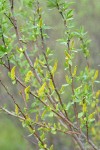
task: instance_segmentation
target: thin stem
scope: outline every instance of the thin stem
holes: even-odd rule
[[[45,146],[45,144],[36,131],[35,130],[34,135],[39,142],[44,146]],[[29,125],[29,126],[34,132],[34,127],[33,129],[32,125]],[[45,147],[42,149],[47,150],[49,149]]]
[[[64,106],[60,95],[57,89],[54,79],[49,66],[47,57],[45,53],[45,44],[44,39],[42,26],[40,27],[41,39],[42,47],[43,53],[46,63],[48,71],[49,71],[50,77],[54,86],[54,89],[58,97],[60,103],[64,111],[67,118],[68,120],[68,115],[66,109],[65,111]],[[42,17],[39,11],[39,3],[37,0],[37,4],[38,10],[39,20],[43,18]]]
[[[0,80],[1,85],[2,85],[7,93],[11,98],[16,106],[17,106],[19,110],[24,117],[25,119],[26,117],[23,112],[22,112],[20,107],[16,101],[15,100],[13,96],[8,90],[8,88],[4,85],[2,81]]]
[[[11,112],[8,110],[4,108],[2,107],[4,106],[0,106],[0,109],[5,112],[9,115],[16,117],[22,120],[25,120],[25,118],[19,115],[17,115],[12,112]]]
[[[78,137],[77,135],[73,135],[73,136],[75,140],[78,144],[81,150],[86,150],[86,149],[81,141]]]
[[[2,41],[3,43],[6,50],[7,48],[6,43],[3,32],[2,27],[0,24],[1,32]],[[9,59],[8,54],[6,54],[8,63],[9,69],[10,71],[11,68]]]
[[[65,20],[64,15],[60,8],[60,7],[57,1],[56,0],[57,8],[58,10],[61,15],[62,18],[64,22],[64,27],[65,25],[66,30],[68,30],[66,18]],[[69,65],[69,70],[72,80],[72,92],[74,95],[74,82],[72,74],[72,72],[71,68],[72,68],[70,64]],[[76,118],[78,125],[79,127],[78,115],[76,102],[74,102],[74,110]],[[68,36],[67,44],[68,50],[70,54],[70,40]],[[66,33],[69,35],[69,32]]]
[[[65,134],[69,134],[70,135],[75,134],[79,135],[80,133],[73,131],[64,131],[60,129],[54,129],[57,131]],[[48,125],[39,123],[40,122],[36,123],[38,122],[34,123],[35,124],[41,127],[42,127],[52,130],[53,127],[51,126],[49,127]]]
[[[14,14],[14,9],[13,11],[14,7],[12,6],[13,4],[12,2],[11,9],[12,15],[13,17],[12,18],[10,17],[6,14],[5,14],[10,21],[14,27],[16,34],[17,39],[19,44],[22,49],[23,47],[23,46],[20,40],[21,39],[20,36],[18,29],[16,17],[15,19]],[[37,73],[33,66],[33,64],[30,58],[29,57],[28,53],[26,52],[28,51],[25,51],[23,52],[25,57],[29,64],[37,80],[40,84],[41,86],[42,82],[41,79]],[[53,99],[48,95],[47,95],[50,101],[53,101]]]
[[[65,116],[63,116],[63,115],[60,111],[59,113],[52,109],[50,110],[53,112],[60,118],[65,122],[67,123],[74,128],[77,129],[69,120],[70,119],[65,118]],[[49,107],[49,105],[48,105],[43,101],[36,95],[31,91],[30,90],[30,94],[34,97],[38,99],[44,106]],[[22,87],[26,88],[26,87],[17,76],[16,79],[17,83],[19,83]],[[9,69],[4,63],[3,65],[8,69]]]
[[[14,16],[14,6],[13,6],[14,3],[13,2],[11,3],[12,5],[11,5],[11,13],[12,13],[12,17],[10,17],[5,13],[6,17],[9,19],[15,30],[16,36],[17,37],[17,41],[18,41],[19,45],[23,49],[23,45],[20,39],[22,38],[20,37],[19,30],[18,30],[18,26],[17,26],[17,19],[15,18],[15,16]],[[33,64],[30,58],[30,59],[26,49],[23,53],[26,59],[27,60],[36,78],[41,85],[41,80],[39,76],[35,70],[33,66]],[[13,0],[12,0],[13,1]],[[11,1],[10,2],[11,2]]]

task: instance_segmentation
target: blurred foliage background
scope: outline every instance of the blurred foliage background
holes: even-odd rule
[[[91,44],[90,49],[91,56],[89,59],[90,65],[94,68],[99,69],[100,67],[100,40],[100,24],[99,26],[100,18],[100,1],[98,0],[73,0],[74,4],[73,5],[73,9],[75,10],[75,14],[74,19],[77,26],[77,27],[84,26],[85,30],[87,31],[89,36],[91,40]],[[27,142],[27,136],[24,136],[28,134],[24,131],[20,124],[13,118],[8,116],[4,114],[5,115],[0,114],[0,149],[3,150],[32,150],[30,149],[36,150],[37,148],[34,143],[31,142],[35,140],[29,139]],[[63,46],[57,44],[56,39],[61,38],[63,35],[64,30],[63,23],[62,23],[60,15],[58,14],[56,10],[54,10],[50,13],[46,6],[46,0],[41,0],[41,4],[43,8],[44,11],[45,9],[44,18],[45,22],[48,25],[53,27],[52,30],[48,31],[48,35],[51,37],[47,41],[47,43],[54,51],[55,49],[53,58],[57,57],[60,60],[63,60],[63,56],[64,57],[62,52]],[[58,147],[58,149],[56,150],[74,150],[74,146],[72,145],[71,144],[71,140],[68,135],[68,137],[66,137],[62,136],[61,138],[56,138],[61,136],[57,135],[52,135],[54,136],[48,136],[50,144],[51,143],[55,143],[56,147]],[[6,101],[11,109],[12,105],[10,101],[9,103],[9,99],[6,95],[5,91],[0,86],[0,103],[2,104]],[[59,61],[59,70],[58,72],[59,84],[63,82],[63,71],[62,73],[63,62]],[[18,99],[18,94],[16,93],[16,89],[12,88],[14,87],[9,84],[9,78],[8,78],[6,73],[4,73],[4,77],[5,83],[7,83],[11,90],[15,95]],[[82,63],[81,56],[77,60],[80,67],[82,67]],[[100,140],[100,137],[97,139]],[[3,72],[3,70],[0,70],[1,71]]]

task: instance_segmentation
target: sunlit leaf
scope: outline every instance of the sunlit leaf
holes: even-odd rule
[[[11,79],[14,80],[15,80],[16,76],[15,75],[16,66],[14,66],[11,70]]]

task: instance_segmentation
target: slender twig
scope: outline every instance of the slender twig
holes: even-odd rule
[[[56,2],[57,8],[64,22],[64,25],[66,29],[67,30],[68,30],[67,24],[67,22],[65,18],[64,19],[64,15],[61,9],[60,8],[60,7],[57,1]],[[74,94],[74,80],[72,74],[72,68],[70,64],[69,65],[69,72],[72,79],[72,85],[71,83],[72,90],[73,96]],[[74,109],[76,120],[79,128],[78,114],[77,109],[77,105],[75,101],[74,104]],[[68,36],[67,42],[66,42],[69,53],[71,52],[70,49],[70,40]],[[69,32],[67,31],[67,34],[69,35]]]
[[[24,91],[23,89],[21,92],[20,90],[20,94],[21,94],[24,101],[25,106],[28,111],[28,106],[25,98]]]
[[[87,142],[91,145],[91,147],[95,150],[99,150],[98,146],[97,148],[96,146],[89,138]],[[87,139],[87,136],[83,133],[81,133],[81,136],[86,139]]]
[[[21,39],[20,36],[17,24],[17,21],[14,15],[14,5],[13,0],[9,0],[11,5],[11,9],[12,17],[10,17],[6,14],[5,14],[8,19],[9,19],[13,26],[15,30],[17,39],[20,47],[23,48],[23,45],[20,39]],[[40,29],[42,44],[43,53],[46,61],[48,71],[49,71],[52,81],[54,85],[55,91],[58,96],[61,106],[63,107],[63,103],[59,93],[56,86],[55,82],[50,69],[49,67],[48,60],[46,57],[46,55],[44,51],[45,50],[45,46],[43,32],[42,26]],[[77,130],[78,130],[69,119],[62,114],[62,112],[56,112],[52,107],[51,109],[52,113],[53,111],[54,113],[60,121],[61,120],[67,127],[66,123],[67,124],[73,128]],[[28,51],[24,51],[23,53],[31,68],[32,70],[33,68],[33,73],[34,73],[36,78],[40,84],[41,86],[42,84],[41,78],[38,75],[36,71],[33,66],[33,64],[27,52]],[[0,81],[1,83],[5,89],[7,93],[13,100],[13,101],[18,107],[20,111],[24,118],[25,120],[26,118],[26,117],[21,110],[19,106],[16,102],[14,98],[9,92],[7,88],[1,81],[0,79]],[[33,97],[34,97],[38,99],[44,106],[49,107],[50,107],[47,103],[46,103],[40,98],[39,98],[37,93],[34,94],[31,90],[30,93]],[[82,150],[85,150],[80,139],[79,138],[76,134],[77,134],[77,131],[74,137]],[[40,141],[43,146],[45,144],[41,139],[39,135],[38,135],[36,131],[35,130],[34,134],[38,141]],[[17,83],[19,83],[22,87],[26,88],[26,87],[21,80],[17,77],[16,78]],[[95,145],[92,143],[90,139],[88,139],[88,143],[96,150],[97,150]],[[74,93],[74,84],[72,81],[72,90]],[[60,10],[60,9],[59,7],[59,11],[62,16],[63,20],[64,18],[63,14]],[[9,66],[8,66],[4,64],[3,65],[7,68],[10,72],[10,70]],[[82,132],[81,135],[82,136],[86,139],[86,137]],[[33,131],[34,129],[30,124],[29,126]],[[68,41],[68,46],[69,48],[70,41]],[[64,20],[64,24],[67,26],[65,21]],[[8,114],[13,115],[9,112],[8,110]],[[39,16],[41,20],[41,15],[39,15]],[[48,97],[49,101],[51,97]],[[47,148],[43,148],[46,150],[47,150]],[[71,131],[72,133],[75,131]],[[71,72],[70,72],[71,74],[73,73]],[[39,7],[39,2],[38,5]],[[51,95],[46,95],[49,96]],[[66,111],[65,114],[67,113]],[[76,111],[75,112],[76,114]]]
[[[34,135],[39,142],[44,146],[45,146],[45,144],[36,131],[35,130]],[[29,125],[29,126],[34,132],[34,127],[33,129],[32,125]],[[49,149],[45,147],[42,149],[47,150]]]
[[[0,109],[5,112],[9,115],[16,117],[22,120],[25,120],[25,118],[19,115],[16,115],[16,114],[12,112],[7,109],[6,109],[2,106],[0,106]]]
[[[9,96],[10,96],[14,103],[18,108],[21,113],[24,117],[25,118],[27,117],[25,116],[17,102],[16,102],[14,97],[13,96],[8,90],[8,88],[4,85],[2,81],[0,80],[1,85],[2,85]]]
[[[75,140],[79,145],[81,150],[86,150],[86,148],[84,146],[83,142],[81,142],[81,141],[77,135],[73,135],[73,136]]]
[[[64,16],[62,12],[60,9],[58,2],[56,1],[57,4],[57,8],[60,14],[60,13],[64,21],[64,24],[67,29],[67,23],[66,20],[64,19]],[[78,121],[78,112],[77,112],[77,106],[76,106],[76,103],[74,103],[74,112],[75,112],[76,119],[79,127],[79,121]],[[70,69],[70,74],[72,78],[72,91],[74,95],[74,82],[73,82],[73,76],[72,76],[71,66],[69,66],[69,69]],[[94,148],[94,150],[98,150],[98,148],[93,143],[90,139],[88,139],[88,143],[92,146],[92,148]],[[80,148],[83,150],[84,150],[84,148],[80,140],[78,139],[78,137],[75,137],[75,140],[78,142],[79,145],[80,145]],[[68,46],[68,49],[70,53],[69,47],[70,48],[70,40],[69,39],[67,40],[67,46]],[[87,62],[87,65],[89,69],[89,64],[86,56],[86,62]],[[87,137],[82,133],[82,135],[84,135],[84,138],[87,139],[88,135],[87,135]],[[88,134],[88,131],[87,131],[87,134]],[[89,142],[90,140],[91,142]],[[83,41],[82,42],[83,42]],[[87,130],[88,130],[88,129]]]
[[[15,30],[16,36],[20,47],[23,49],[23,45],[20,39],[21,39],[18,28],[17,24],[17,20],[14,15],[14,11],[13,8],[14,8],[11,4],[11,9],[12,17],[9,17],[5,12],[6,17],[9,19]],[[41,80],[39,76],[33,66],[33,64],[30,58],[29,57],[28,52],[27,54],[27,50],[26,49],[23,53],[31,68],[36,78],[41,85]],[[13,5],[13,2],[12,3]]]
[[[65,111],[64,106],[60,95],[57,89],[54,79],[49,66],[47,57],[45,53],[45,44],[44,39],[42,25],[40,28],[41,40],[43,53],[46,63],[47,68],[49,72],[50,76],[51,79],[54,87],[54,89],[59,99],[59,101],[64,111],[67,118],[68,120],[68,115],[66,109]],[[38,0],[37,1],[37,6],[38,10],[39,20],[43,19],[42,18],[42,17],[39,11],[39,4]]]
[[[5,14],[10,21],[14,27],[16,34],[17,39],[19,44],[22,49],[23,47],[23,46],[20,40],[20,38],[21,40],[20,35],[18,30],[17,21],[14,15],[13,8],[15,8],[11,5],[12,10],[11,10],[13,18],[12,16],[12,18],[10,17],[6,14]],[[26,50],[23,52],[25,57],[29,64],[37,80],[40,84],[41,86],[42,82],[41,84],[41,79],[36,71],[33,66],[33,64],[30,58],[29,57],[29,56]],[[53,102],[53,100],[50,95],[47,95],[49,99],[49,100]]]
[[[3,32],[2,27],[0,24],[1,31],[2,41],[4,45],[5,49],[7,49],[6,43]],[[11,68],[9,59],[8,54],[6,54],[8,63],[9,69],[10,71]]]
[[[52,113],[53,111],[54,113],[55,114],[61,119],[65,122],[67,123],[74,128],[77,129],[69,120],[70,119],[67,119],[60,111],[59,113],[57,112],[53,109],[51,109]],[[50,106],[43,101],[35,94],[31,91],[30,90],[30,94],[34,97],[38,99],[44,106],[48,107]],[[26,87],[21,80],[17,77],[16,78],[17,83],[19,83],[22,87],[26,88]],[[5,64],[3,65],[8,69],[9,69]]]
[[[86,61],[88,69],[90,69],[90,65],[88,61],[88,57],[86,55],[85,59],[86,57]],[[84,42],[83,38],[80,38],[80,40],[82,44],[83,46],[84,44]]]
[[[69,134],[70,135],[75,134],[79,135],[80,133],[73,131],[64,131],[60,129],[56,129],[54,130],[65,134]],[[42,123],[42,124],[38,122],[39,123],[35,122],[37,123],[33,123],[35,124],[41,127],[42,127],[52,130],[53,127],[52,126],[50,127],[47,125]]]

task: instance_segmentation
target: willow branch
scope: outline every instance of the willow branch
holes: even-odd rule
[[[25,118],[19,115],[17,115],[7,109],[3,108],[3,106],[0,106],[0,109],[5,112],[9,115],[16,117],[22,120],[25,120]]]
[[[11,4],[11,13],[12,13],[12,17],[10,17],[5,13],[6,16],[9,20],[13,26],[15,30],[16,36],[17,37],[17,41],[18,41],[20,47],[23,49],[23,45],[20,39],[21,39],[20,34],[18,29],[18,25],[17,25],[17,19],[15,18],[15,16],[14,16],[14,2],[11,2],[11,0],[10,0],[10,4]],[[27,50],[26,50],[23,53],[26,59],[27,60],[35,76],[38,81],[41,84],[41,80],[35,69],[34,69],[33,64],[27,52]],[[12,0],[13,1],[13,0]]]
[[[1,85],[2,85],[7,93],[11,98],[16,106],[17,106],[19,110],[24,117],[25,119],[26,117],[23,112],[22,112],[20,107],[16,101],[15,100],[13,96],[8,90],[8,88],[4,85],[2,81],[0,80]]]
[[[46,63],[48,71],[49,71],[50,77],[54,86],[54,89],[58,97],[60,104],[62,107],[64,111],[67,118],[68,120],[68,115],[66,109],[65,111],[64,106],[61,98],[56,86],[54,79],[49,66],[47,57],[45,53],[45,44],[44,39],[42,26],[41,25],[40,30],[41,37],[42,49],[43,53]],[[39,11],[39,4],[38,0],[37,0],[37,4],[38,10],[39,20],[43,19],[42,18],[42,17]]]

